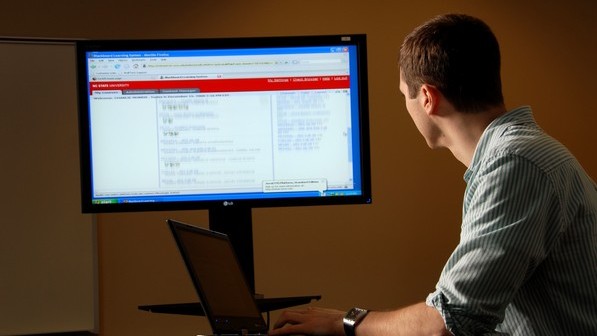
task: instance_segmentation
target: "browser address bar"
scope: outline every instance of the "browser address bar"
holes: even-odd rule
[[[312,59],[302,60],[301,59],[300,64],[329,64],[342,63],[343,60],[339,58],[335,58],[333,59]]]

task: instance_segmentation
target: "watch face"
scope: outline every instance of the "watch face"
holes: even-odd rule
[[[354,307],[349,311],[348,311],[343,320],[345,333],[348,336],[354,336],[356,327],[363,318],[367,315],[368,311],[364,309]]]
[[[353,324],[359,320],[363,316],[367,313],[367,310],[359,308],[353,308],[346,314],[345,318],[351,321],[352,323]]]

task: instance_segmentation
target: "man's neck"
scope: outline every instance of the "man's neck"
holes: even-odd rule
[[[451,140],[447,148],[451,151],[455,158],[465,165],[468,169],[470,165],[478,143],[487,126],[494,120],[507,112],[504,106],[499,106],[479,113],[464,113],[458,112],[454,114],[448,127],[445,131],[446,134]]]

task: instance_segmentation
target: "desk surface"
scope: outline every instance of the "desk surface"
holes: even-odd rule
[[[321,295],[314,295],[310,296],[285,297],[275,298],[256,298],[256,302],[258,307],[261,312],[265,312],[287,308],[310,303],[321,299]],[[178,303],[168,304],[146,305],[138,306],[138,309],[154,313],[159,313],[185,315],[201,316],[205,315],[203,308],[199,302],[193,302],[191,303]]]

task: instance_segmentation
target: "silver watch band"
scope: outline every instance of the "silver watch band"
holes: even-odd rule
[[[346,336],[355,336],[355,331],[357,326],[365,317],[369,311],[365,309],[354,307],[347,312],[343,319],[344,329]]]

